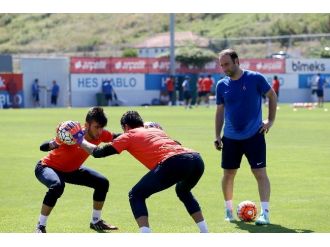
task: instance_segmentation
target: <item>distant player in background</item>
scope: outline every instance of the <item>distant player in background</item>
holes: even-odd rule
[[[197,81],[197,100],[196,104],[197,108],[199,106],[201,102],[204,97],[204,88],[203,84],[204,76],[202,75],[200,75]]]
[[[40,91],[39,80],[36,78],[33,83],[32,86],[32,90],[33,106],[36,107],[40,107]]]
[[[57,101],[59,94],[59,90],[60,90],[59,86],[54,79],[52,83],[53,85],[51,91],[51,103],[53,106],[57,106]]]
[[[111,84],[109,80],[104,80],[102,83],[102,91],[106,100],[108,106],[111,106],[112,105],[113,97],[113,91],[114,93],[113,86]]]
[[[207,107],[209,107],[210,106],[209,99],[211,92],[212,87],[214,83],[214,82],[211,75],[210,74],[205,78],[203,80],[203,87],[204,97],[204,101]]]
[[[215,148],[222,151],[222,160],[221,165],[224,172],[222,180],[222,188],[225,201],[225,221],[234,221],[233,212],[233,195],[234,179],[237,171],[240,167],[242,156],[245,155],[249,162],[252,171],[257,181],[262,211],[260,217],[254,222],[258,225],[270,224],[269,216],[270,182],[266,172],[266,146],[264,134],[268,132],[275,120],[277,102],[276,95],[274,91],[263,76],[257,72],[241,69],[237,53],[231,49],[227,49],[219,52],[219,59],[221,67],[226,76],[217,83],[216,92],[216,102],[217,106],[215,118]],[[262,95],[264,95],[269,99],[268,110],[268,116],[266,120],[262,122]],[[224,133],[222,138],[221,132],[224,124]]]
[[[191,104],[192,96],[192,92],[190,82],[191,81],[189,76],[186,76],[185,79],[182,84],[183,92],[184,104],[186,109],[191,108],[192,108]]]
[[[169,76],[166,80],[165,82],[168,95],[169,99],[169,100],[168,104],[170,105],[174,105],[174,100],[175,84],[175,80],[174,76]]]
[[[122,117],[120,122],[124,133],[117,138],[111,143],[101,147],[91,144],[82,138],[77,140],[85,150],[97,158],[105,157],[111,155],[120,153],[126,150],[146,167],[150,170],[129,192],[129,200],[133,214],[142,234],[151,232],[148,217],[148,212],[146,204],[146,199],[156,193],[176,185],[175,189],[178,197],[183,203],[186,209],[197,225],[200,232],[204,233],[208,232],[207,226],[198,203],[191,192],[201,177],[204,171],[204,164],[200,155],[196,152],[182,146],[175,141],[169,138],[159,125],[152,123],[146,128],[140,115],[135,111],[127,111]]]
[[[83,166],[84,161],[88,158],[89,154],[82,149],[77,145],[67,145],[56,139],[43,143],[40,147],[40,151],[51,151],[38,162],[35,168],[35,174],[38,180],[49,189],[44,198],[38,223],[36,229],[36,233],[46,233],[46,226],[48,218],[58,199],[63,194],[66,183],[86,186],[94,189],[93,200],[93,210],[90,224],[90,228],[98,231],[107,230],[115,230],[119,228],[107,223],[101,219],[101,212],[109,186],[109,182],[106,177],[91,169]],[[104,129],[108,121],[101,107],[93,107],[88,112],[86,118],[85,129],[83,130],[84,138],[93,144],[97,145],[103,142],[112,142],[116,135]]]
[[[316,102],[318,100],[316,99],[317,97],[318,81],[319,77],[320,76],[317,75],[313,76],[313,77],[310,84],[311,92],[311,100],[312,102]]]
[[[277,96],[277,100],[279,99],[280,83],[277,76],[275,75],[273,78],[272,84],[272,88],[276,94]]]
[[[323,107],[324,101],[324,89],[326,82],[323,76],[320,75],[322,74],[317,74],[317,80],[316,78],[317,84],[317,89],[316,93],[318,98],[318,107]]]

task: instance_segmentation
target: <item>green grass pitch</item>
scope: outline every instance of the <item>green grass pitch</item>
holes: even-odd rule
[[[105,107],[109,120],[108,129],[115,132],[121,132],[119,121],[122,114],[129,109],[138,110],[145,121],[158,121],[171,137],[178,140],[185,146],[192,148],[201,153],[205,163],[205,173],[193,191],[201,206],[210,231],[214,233],[242,233],[246,232],[287,233],[313,232],[322,233],[330,232],[330,216],[327,209],[330,204],[329,188],[330,180],[330,111],[324,111],[330,106],[328,102],[323,109],[299,109],[294,112],[290,104],[280,104],[275,124],[266,137],[268,173],[271,183],[271,225],[262,227],[249,223],[228,223],[224,221],[224,204],[220,184],[222,173],[220,166],[220,153],[213,148],[214,134],[214,121],[215,105],[209,108],[203,107],[186,110],[182,107]],[[0,233],[29,233],[33,232],[38,219],[40,208],[46,189],[35,177],[34,168],[38,160],[46,154],[39,150],[39,144],[53,137],[58,122],[71,119],[83,122],[88,108],[54,108],[50,109],[13,109],[0,111]],[[110,181],[110,190],[107,197],[102,215],[104,219],[118,226],[120,233],[137,233],[138,229],[131,212],[128,200],[128,191],[148,170],[126,152],[121,154],[101,159],[89,158],[85,164],[105,175]],[[47,230],[54,233],[90,233],[89,224],[92,208],[92,189],[67,184],[63,195],[59,200],[48,221]],[[149,198],[147,202],[152,230],[159,233],[196,233],[198,229],[176,196],[173,187]],[[244,157],[241,168],[238,172],[235,182],[234,195],[234,206],[244,200],[254,200],[260,208],[256,182]],[[264,115],[268,110],[263,107]]]

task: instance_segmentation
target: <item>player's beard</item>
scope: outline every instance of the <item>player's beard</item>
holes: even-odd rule
[[[99,136],[94,135],[92,131],[91,131],[88,127],[87,132],[88,137],[94,140],[99,138]]]
[[[232,77],[234,74],[235,73],[231,70],[226,71],[225,73],[228,77]]]
[[[231,78],[235,77],[235,74],[236,76],[239,70],[239,68],[235,66],[234,67],[230,69],[225,72],[226,75]]]

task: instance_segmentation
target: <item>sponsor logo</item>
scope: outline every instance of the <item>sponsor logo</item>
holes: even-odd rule
[[[87,78],[81,77],[83,78],[78,78],[77,83],[78,88],[97,88],[99,87],[98,83],[98,79],[97,77],[89,78],[85,77]]]
[[[3,105],[13,106],[14,105],[21,105],[23,102],[23,95],[19,94],[10,95],[7,93],[3,94],[0,94],[0,104]]]
[[[145,69],[146,65],[146,61],[141,60],[139,61],[119,61],[115,63],[114,67],[118,70],[136,70]]]
[[[282,69],[282,65],[283,63],[279,61],[274,61],[276,62],[260,62],[256,64],[256,68],[257,70],[268,71],[280,70]]]
[[[96,70],[102,70],[106,69],[107,63],[107,61],[106,60],[94,61],[83,61],[79,60],[74,64],[74,68],[78,70],[87,70],[91,71]]]
[[[326,68],[325,64],[316,61],[312,62],[306,62],[296,61],[292,61],[291,66],[292,70],[295,72],[324,72]]]
[[[152,63],[152,69],[157,70],[157,69],[162,70],[168,70],[170,66],[170,62],[166,61],[167,62],[163,61],[154,61],[156,62]]]
[[[137,85],[137,79],[133,77],[129,78],[123,78],[117,77],[119,78],[111,78],[110,81],[111,85],[117,88],[135,88]]]
[[[4,83],[5,82],[4,79],[3,80],[0,76],[0,89],[4,89],[5,91],[6,87]]]

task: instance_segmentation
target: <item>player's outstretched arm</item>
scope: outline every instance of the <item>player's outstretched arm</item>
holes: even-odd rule
[[[113,137],[113,139],[115,139],[121,135],[123,133],[112,133]]]
[[[82,148],[89,154],[92,154],[95,148],[96,150],[97,146],[89,142],[84,139],[82,139],[81,142],[79,142],[81,141],[77,142],[80,146]]]
[[[84,139],[81,143],[80,145],[86,152],[90,154],[94,157],[96,158],[100,158],[108,156],[115,154],[118,154],[117,150],[110,144],[105,145],[101,147],[99,147],[91,143],[90,143]]]
[[[73,138],[80,147],[84,149],[88,154],[92,154],[95,158],[100,158],[119,153],[109,144],[102,147],[99,147],[91,143],[84,139],[84,132],[83,132],[79,123],[73,123],[73,125],[68,127],[68,129],[72,135]]]
[[[118,152],[111,144],[107,144],[102,147],[97,147],[93,150],[92,155],[92,156],[96,158],[100,158],[116,154],[118,154]]]

